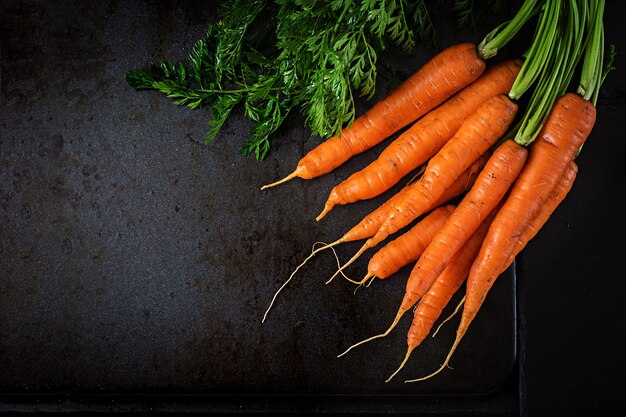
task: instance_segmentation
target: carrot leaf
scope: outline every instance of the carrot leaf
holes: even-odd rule
[[[193,45],[186,62],[178,63],[167,61],[152,64],[146,69],[128,71],[125,77],[128,84],[137,90],[156,90],[173,100],[175,104],[195,109],[208,106],[213,116],[209,123],[208,141],[216,137],[228,118],[241,106],[245,116],[253,122],[249,136],[241,148],[241,153],[261,159],[267,154],[271,137],[294,109],[299,110],[312,134],[325,138],[338,134],[355,120],[355,102],[357,97],[373,98],[379,83],[380,54],[394,46],[405,53],[409,52],[421,41],[436,42],[437,33],[432,17],[445,0],[331,0],[224,0],[220,8],[218,20],[208,25],[206,34]],[[500,7],[500,0],[455,1],[457,13],[470,26],[480,11]]]

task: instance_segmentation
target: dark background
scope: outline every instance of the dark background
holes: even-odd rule
[[[261,163],[237,153],[251,125],[239,114],[232,118],[214,143],[203,145],[209,111],[179,108],[157,93],[136,93],[122,80],[125,72],[154,60],[183,58],[215,15],[216,6],[194,1],[160,2],[54,2],[2,1],[0,13],[0,410],[41,411],[337,411],[406,413],[417,411],[434,415],[539,415],[600,413],[613,416],[623,413],[624,313],[618,308],[624,287],[619,259],[624,252],[624,169],[621,162],[626,146],[620,120],[625,108],[621,53],[599,99],[597,123],[578,160],[580,173],[571,194],[518,260],[516,278],[510,270],[500,279],[448,372],[422,385],[402,385],[400,379],[429,372],[440,363],[453,337],[452,325],[419,349],[395,385],[381,383],[403,355],[405,328],[340,360],[334,358],[345,346],[383,329],[397,308],[396,303],[409,270],[404,268],[397,279],[378,283],[353,295],[351,286],[339,281],[328,287],[321,285],[337,266],[329,253],[317,257],[282,294],[265,324],[259,321],[273,293],[318,240],[332,241],[385,198],[334,209],[320,224],[314,221],[331,187],[374,158],[382,147],[357,157],[333,173],[312,181],[296,181],[262,193],[258,186],[286,175],[318,140],[302,128],[302,118],[295,114],[274,137],[270,156]],[[619,25],[621,12],[612,1],[606,11],[606,36],[621,52],[626,47]],[[411,60],[389,56],[396,68],[411,73],[438,49],[422,45]],[[443,17],[442,47],[464,40],[479,41],[484,33],[459,32]],[[484,22],[488,28],[508,17],[515,2]],[[337,252],[345,261],[358,247],[348,244]],[[359,277],[366,266],[365,259],[348,272]],[[520,53],[524,43],[520,40],[502,55]]]

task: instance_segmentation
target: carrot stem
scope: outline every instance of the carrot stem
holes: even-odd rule
[[[533,69],[541,72],[538,82],[525,112],[514,140],[522,146],[527,146],[535,140],[544,124],[557,98],[565,93],[570,82],[577,64],[582,54],[583,37],[586,31],[582,30],[587,20],[587,10],[583,7],[582,14],[576,0],[569,0],[563,6],[558,0],[553,3],[548,1],[547,6],[551,6],[545,13],[558,14],[564,22],[553,21],[559,26],[554,28],[554,34],[550,33],[550,38],[541,39],[545,35],[542,30],[538,31],[535,41],[526,60]],[[524,66],[509,95],[513,98],[517,97],[529,87],[535,76],[532,69],[528,74],[523,73]],[[516,92],[516,83],[521,85],[520,92]],[[545,18],[548,23],[552,22],[549,18]],[[535,44],[540,45],[534,49]]]
[[[608,72],[613,69],[613,61],[615,50],[613,45],[609,49],[609,53],[606,64],[604,62],[604,32],[603,17],[605,2],[604,0],[599,0],[596,2],[591,2],[590,15],[591,13],[590,26],[590,33],[585,48],[580,81],[577,92],[583,99],[591,101],[595,106],[598,96],[600,88]]]
[[[552,51],[558,31],[559,26],[558,21],[562,6],[562,0],[555,0],[546,2],[538,24],[538,28],[521,70],[509,93],[510,99],[519,99],[525,91],[527,91],[541,73],[546,73],[546,69],[549,62],[546,58],[551,56]]]
[[[485,60],[490,58],[496,55],[499,49],[503,48],[518,32],[527,21],[541,10],[545,1],[530,0],[526,0],[513,18],[513,19],[498,26],[484,38],[478,47],[479,56]]]

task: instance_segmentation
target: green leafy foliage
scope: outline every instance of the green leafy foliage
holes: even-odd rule
[[[270,149],[270,136],[278,130],[293,108],[301,111],[312,134],[324,137],[340,135],[343,128],[350,125],[355,119],[355,97],[372,98],[376,92],[380,53],[392,45],[408,53],[420,41],[436,42],[437,34],[431,18],[433,11],[441,7],[442,0],[226,0],[220,8],[220,20],[209,25],[205,36],[193,46],[186,63],[163,62],[150,64],[148,69],[129,71],[126,76],[127,83],[137,90],[156,90],[171,98],[175,104],[195,109],[209,105],[212,115],[206,140],[213,140],[238,105],[243,105],[245,116],[253,122],[249,137],[241,148],[242,153],[262,160]],[[465,22],[474,12],[474,2],[455,0],[456,10]],[[499,2],[488,0],[492,7]]]

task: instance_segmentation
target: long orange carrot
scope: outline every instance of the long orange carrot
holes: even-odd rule
[[[521,66],[521,60],[513,59],[489,68],[482,76],[426,115],[390,144],[377,159],[365,168],[353,174],[347,179],[332,189],[323,211],[316,220],[320,220],[337,204],[345,204],[375,197],[392,187],[403,177],[433,156],[459,129],[466,118],[476,111],[478,107],[491,97],[509,92]]]
[[[387,214],[401,193],[405,192],[409,185],[378,208],[368,215],[361,221],[337,240],[313,250],[311,254],[299,265],[295,269],[274,295],[269,306],[264,315],[262,322],[264,322],[279,293],[283,290],[302,266],[311,259],[319,252],[327,249],[331,249],[335,246],[342,243],[359,240],[366,239],[374,235],[384,220]],[[468,168],[444,193],[429,209],[433,209],[442,205],[459,196],[464,193],[473,186],[478,175],[486,163],[488,159],[487,155],[483,155]]]
[[[458,131],[429,162],[421,179],[410,187],[410,191],[406,192],[390,211],[387,217],[374,236],[368,239],[355,255],[346,263],[330,278],[329,282],[344,269],[352,263],[366,250],[377,245],[391,234],[404,227],[425,212],[461,174],[465,170],[482,155],[503,135],[515,116],[518,106],[502,94],[488,100],[473,114],[466,120]]]
[[[554,188],[545,203],[541,205],[536,215],[527,226],[522,234],[518,237],[514,251],[509,258],[500,268],[499,276],[513,263],[515,258],[525,247],[530,240],[534,237],[547,221],[558,206],[568,194],[575,180],[578,170],[577,164],[571,162]],[[410,382],[417,381],[432,377],[441,371],[448,364],[452,354],[459,343],[455,340],[455,344],[448,355],[442,367],[433,373],[425,377],[409,381]]]
[[[387,244],[376,253],[371,259],[368,264],[368,273],[358,284],[364,284],[369,280],[375,277],[380,279],[384,279],[390,276],[408,264],[417,260],[421,255],[436,234],[441,228],[455,209],[455,205],[447,205],[436,208],[414,226],[408,231]]]
[[[439,230],[423,253],[414,267],[407,281],[405,294],[395,317],[387,331],[365,341],[385,336],[398,324],[401,318],[421,297],[427,293],[437,278],[443,271],[451,260],[481,225],[490,222],[497,212],[496,208],[502,205],[502,200],[505,194],[522,169],[527,156],[527,149],[508,139],[493,154],[476,180],[474,185],[447,220],[443,227]]]
[[[421,296],[425,294],[456,253],[479,227],[483,221],[501,201],[505,194],[523,169],[528,153],[526,148],[517,144],[512,140],[507,140],[501,144],[491,157],[478,177],[473,187],[459,204],[454,212],[435,236],[413,269],[408,281],[405,295],[398,312],[401,315],[415,304]]]
[[[344,242],[366,239],[374,236],[396,203],[400,201],[404,194],[410,191],[417,183],[405,187],[402,191],[395,195],[382,205],[369,214],[360,222],[347,232],[340,240]],[[449,187],[444,192],[439,199],[432,204],[426,211],[446,203],[464,193],[472,187],[478,175],[488,160],[488,156],[484,155],[477,160]]]
[[[494,281],[511,260],[518,245],[518,241],[524,230],[541,209],[558,182],[589,134],[595,122],[595,107],[588,101],[575,94],[568,93],[556,101],[537,139],[532,143],[528,162],[512,189],[510,195],[494,220],[487,235],[477,258],[472,266],[468,279],[465,304],[455,341],[442,367],[428,376],[411,381],[417,381],[432,377],[444,369],[480,308]]]
[[[310,179],[328,173],[352,157],[372,147],[407,125],[416,120],[479,77],[485,69],[486,63],[478,56],[476,45],[469,43],[463,43],[446,48],[433,58],[387,97],[379,101],[367,112],[355,120],[350,127],[344,129],[340,137],[336,136],[324,141],[300,160],[295,170],[284,179],[262,187],[264,189],[283,183],[295,177]]]
[[[373,336],[363,340],[351,346],[345,351],[341,354],[337,356],[340,357],[346,354],[351,350],[366,343],[376,339],[386,337],[395,327],[399,322],[402,316],[407,310],[400,312],[399,310],[391,324],[385,332]],[[490,225],[496,214],[493,210],[483,221],[484,224]],[[451,273],[457,274],[459,270],[451,270]],[[487,233],[482,231],[479,233]],[[481,230],[480,226],[478,230]],[[476,234],[477,232],[473,233]]]
[[[419,303],[414,311],[414,317],[407,335],[407,352],[398,369],[385,381],[388,382],[404,367],[414,349],[421,344],[428,334],[446,306],[465,280],[484,240],[491,222],[487,221],[482,223],[479,227],[456,254]]]

